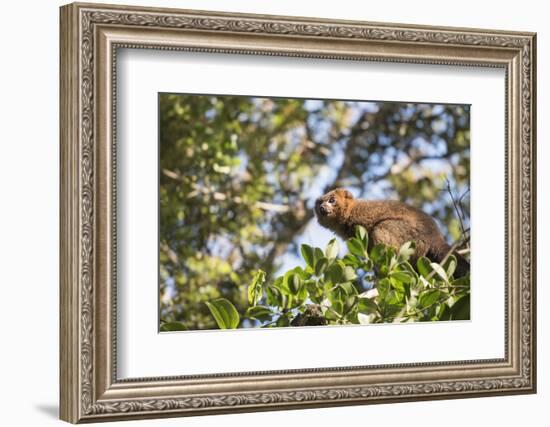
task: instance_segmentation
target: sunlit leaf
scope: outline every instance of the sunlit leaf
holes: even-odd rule
[[[385,299],[386,295],[391,287],[388,279],[384,278],[385,279],[382,279],[378,282],[377,287],[378,293],[381,299]]]
[[[373,299],[367,298],[359,298],[358,306],[358,310],[360,313],[367,314],[372,314],[377,312],[378,310],[378,306]]]
[[[338,256],[339,250],[339,246],[336,240],[334,238],[329,241],[325,251],[326,256],[329,260],[333,260],[334,259]]]
[[[316,247],[314,248],[314,252],[315,266],[317,262],[317,261],[321,259],[325,258],[325,254],[324,253],[320,248]]]
[[[174,331],[187,331],[188,329],[183,322],[173,321],[171,322],[166,322],[161,324],[160,329],[161,332]]]
[[[370,257],[373,261],[376,264],[380,263],[386,253],[386,248],[385,246],[381,244],[377,244],[372,248],[370,253]]]
[[[271,320],[272,317],[274,313],[272,311],[269,307],[261,306],[256,306],[254,307],[249,307],[245,313],[245,317],[256,319],[262,321],[266,321]]]
[[[240,322],[240,317],[238,312],[234,305],[228,300],[224,298],[220,298],[206,303],[219,328],[222,329],[236,329]]]
[[[343,276],[345,281],[351,281],[356,279],[357,277],[357,275],[354,269],[350,266],[346,266],[344,269],[344,271]]]
[[[312,247],[306,244],[302,244],[301,247],[301,253],[303,258],[308,266],[313,269],[315,264],[315,262],[314,251]]]
[[[364,264],[354,256],[348,253],[349,254],[346,254],[342,260],[345,265],[349,265],[355,268],[357,268],[361,265]],[[371,260],[366,260],[369,261]]]
[[[424,257],[420,257],[417,261],[417,267],[419,272],[424,278],[428,278],[428,277],[432,271],[431,264],[430,260],[428,258]]]
[[[442,266],[445,271],[448,278],[451,278],[456,270],[457,264],[457,260],[455,256],[451,254],[446,261]]]
[[[293,294],[297,294],[300,289],[301,283],[301,278],[296,274],[291,274],[288,278],[288,286],[290,290]]]
[[[414,279],[410,273],[402,271],[393,271],[390,275],[391,278],[403,283],[409,284],[409,283],[413,282]]]
[[[409,257],[414,254],[416,250],[416,245],[414,242],[410,241],[405,243],[400,247],[398,254],[398,261],[402,262],[404,261],[408,261]]]
[[[282,307],[286,307],[286,296],[282,294],[281,290],[277,287],[273,286],[271,286],[266,289],[267,299],[267,304],[273,306]]]
[[[252,283],[248,286],[248,303],[253,306],[257,304],[262,297],[263,291],[262,293],[263,285],[266,279],[266,274],[264,270],[259,269],[254,276]]]
[[[356,238],[351,238],[346,241],[346,244],[349,252],[354,255],[360,258],[362,258],[366,256],[366,251],[364,246],[362,242]]]
[[[315,274],[318,276],[322,275],[326,269],[328,265],[328,259],[323,257],[318,260],[317,260],[315,268]]]
[[[332,283],[338,283],[343,280],[343,276],[344,270],[340,262],[335,262],[326,270],[325,275]]]
[[[435,289],[430,289],[422,294],[419,299],[419,306],[423,309],[424,309],[431,306],[441,299],[441,294],[439,290]]]
[[[432,268],[436,273],[439,276],[446,282],[448,282],[448,278],[446,273],[444,269],[439,264],[435,263],[431,263],[430,265]]]
[[[356,225],[355,228],[355,235],[358,240],[362,242],[363,248],[367,248],[368,246],[368,235],[367,231],[364,227],[360,225]]]

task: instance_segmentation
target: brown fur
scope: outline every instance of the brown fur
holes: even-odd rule
[[[355,235],[354,226],[361,225],[367,229],[369,236],[369,247],[380,243],[397,248],[408,241],[414,241],[417,249],[411,258],[412,265],[416,265],[416,260],[423,255],[436,262],[441,262],[451,248],[446,242],[444,238],[433,219],[422,211],[416,208],[401,202],[389,200],[371,201],[354,199],[352,194],[347,190],[339,188],[328,193],[316,200],[315,212],[320,224],[334,232],[342,238],[347,239]],[[469,271],[469,264],[463,257],[455,253],[458,263],[455,276],[460,277],[466,275]]]

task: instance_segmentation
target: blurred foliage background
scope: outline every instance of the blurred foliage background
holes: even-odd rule
[[[219,297],[230,299],[240,312],[247,309],[247,287],[258,268],[264,269],[269,277],[282,269],[289,269],[301,263],[297,255],[301,243],[324,247],[333,234],[317,225],[313,211],[313,202],[318,196],[335,187],[347,187],[356,197],[372,199],[397,199],[417,206],[433,216],[450,243],[460,238],[461,228],[450,194],[460,197],[464,213],[463,226],[469,229],[470,113],[468,105],[417,104],[389,102],[369,102],[172,94],[163,93],[159,95],[160,150],[160,322],[181,321],[190,329],[208,329],[217,327],[205,303]],[[255,326],[245,319],[240,327]]]

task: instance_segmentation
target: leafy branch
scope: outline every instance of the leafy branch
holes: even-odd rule
[[[241,316],[229,300],[222,298],[206,303],[219,328],[224,329],[236,329],[245,319],[261,327],[334,325],[469,319],[470,311],[470,276],[454,278],[457,261],[451,250],[440,264],[423,257],[419,258],[414,267],[410,262],[415,250],[415,242],[407,242],[398,249],[383,245],[369,246],[368,234],[363,227],[357,226],[354,237],[346,241],[348,251],[345,256],[339,257],[340,249],[337,240],[331,239],[324,250],[303,244],[300,251],[306,267],[296,267],[268,282],[265,271],[258,270],[248,288],[248,310]]]

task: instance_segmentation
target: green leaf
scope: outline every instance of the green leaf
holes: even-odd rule
[[[245,313],[245,317],[256,319],[260,321],[266,321],[271,320],[272,317],[274,313],[272,311],[269,307],[261,306],[256,306],[254,307],[249,307]]]
[[[354,307],[357,300],[357,297],[355,296],[351,296],[344,299],[344,308],[343,313],[348,314],[353,307]]]
[[[377,244],[372,248],[370,253],[370,257],[373,261],[375,264],[379,264],[383,259],[386,253],[386,249],[385,245],[381,244]]]
[[[357,290],[354,285],[350,282],[346,282],[339,285],[339,287],[344,291],[347,296],[353,296],[358,294]]]
[[[284,296],[279,288],[274,286],[271,286],[266,289],[267,297],[267,304],[273,306],[279,307],[283,307],[283,309],[286,305],[286,297]]]
[[[302,267],[298,266],[291,270],[302,279],[305,280],[311,277],[311,272],[304,270]]]
[[[388,246],[385,248],[385,252],[384,261],[390,268],[391,269],[394,267],[397,262],[397,257],[395,249],[392,247]]]
[[[282,284],[284,280],[284,276],[278,276],[274,281],[272,286],[279,288]]]
[[[391,289],[386,295],[385,302],[389,305],[395,306],[396,307],[403,306],[402,301],[403,299],[404,301],[404,292],[398,289]]]
[[[470,320],[470,294],[467,294],[456,301],[450,309],[453,320]]]
[[[344,280],[347,281],[352,281],[356,279],[357,277],[357,275],[355,271],[352,267],[348,266],[347,265],[344,269]]]
[[[302,282],[300,277],[296,274],[291,274],[288,278],[288,285],[289,289],[293,294],[297,294],[299,292],[301,285]]]
[[[468,276],[465,276],[461,277],[452,281],[451,285],[454,287],[456,287],[468,289],[470,286],[470,277]]]
[[[318,276],[322,275],[326,269],[328,265],[328,259],[324,257],[317,260],[315,267],[315,274]]]
[[[308,266],[313,269],[315,265],[315,260],[314,251],[312,247],[306,244],[302,244],[301,247],[301,253],[303,258]]]
[[[357,268],[363,264],[363,263],[350,253],[348,253],[342,258],[342,262],[346,265],[349,265],[355,268]],[[371,260],[366,260],[369,261]]]
[[[284,275],[278,287],[280,287],[279,288],[283,294],[291,295],[293,293],[290,289],[289,284],[289,280],[293,274],[294,274],[292,270],[288,270]]]
[[[446,272],[447,277],[450,278],[452,277],[456,269],[457,265],[457,260],[455,256],[454,255],[450,255],[446,261],[442,266],[443,268]]]
[[[449,306],[445,304],[442,304],[438,306],[437,312],[436,314],[437,320],[451,320],[449,314]]]
[[[395,271],[405,272],[408,273],[411,278],[411,279],[414,283],[418,278],[418,274],[417,272],[408,261],[404,261],[404,262],[399,263]]]
[[[431,263],[429,259],[425,257],[420,257],[417,262],[417,267],[418,271],[423,277],[427,278],[430,274],[432,272]]]
[[[339,252],[339,246],[336,240],[337,239],[332,238],[329,242],[325,250],[326,257],[330,260],[334,259],[338,256]]]
[[[318,304],[320,304],[323,298],[323,290],[321,286],[318,286],[318,283],[314,280],[307,280],[304,287],[306,291],[309,295],[309,298],[314,302]]]
[[[254,307],[262,297],[263,292],[262,291],[263,283],[264,285],[266,278],[266,274],[264,270],[259,269],[254,276],[252,282],[248,288],[248,303]]]
[[[299,289],[295,296],[294,306],[299,306],[308,298],[309,294],[308,290],[306,286],[303,286],[303,282],[301,280]]]
[[[399,313],[403,310],[403,304],[399,304],[389,303],[389,302],[385,304],[383,309],[385,317],[391,319],[395,317]],[[395,300],[395,297],[391,296],[390,300]]]
[[[346,241],[346,244],[349,252],[354,255],[360,258],[365,258],[367,254],[366,253],[365,247],[361,241],[356,238],[351,238]]]
[[[370,259],[365,259],[362,264],[361,267],[366,271],[372,271],[374,268],[374,264],[372,260]],[[358,266],[353,266],[356,268],[358,268]]]
[[[328,300],[329,298],[331,308],[339,314],[342,315],[344,310],[344,302],[347,297],[346,292],[342,288],[338,286],[331,291],[328,295]]]
[[[340,319],[341,316],[333,309],[332,308],[328,308],[324,314],[325,318],[330,321],[335,321],[339,319]]]
[[[380,299],[383,300],[385,299],[386,295],[390,288],[390,283],[388,279],[384,278],[379,281],[376,287],[377,288]]]
[[[358,311],[361,313],[366,314],[370,314],[377,313],[378,311],[378,306],[374,300],[370,298],[359,298],[358,307]]]
[[[328,280],[335,284],[341,282],[343,279],[343,275],[344,269],[341,264],[340,262],[335,262],[326,270],[325,275]]]
[[[238,312],[234,305],[228,300],[224,298],[220,298],[206,303],[219,328],[222,329],[236,329],[240,322],[240,317]]]
[[[331,307],[334,311],[340,315],[342,315],[344,310],[344,304],[342,300],[340,299],[333,299],[335,300],[331,300]]]
[[[281,315],[277,320],[275,325],[278,327],[285,327],[290,326],[290,320],[288,316],[286,316],[290,313],[287,313],[287,315]]]
[[[315,263],[314,270],[316,265],[316,264],[320,259],[325,258],[325,256],[323,252],[320,248],[316,247],[314,249],[314,257]]]
[[[419,299],[419,305],[421,309],[427,308],[427,307],[431,306],[441,299],[441,294],[439,290],[435,289],[430,289],[422,294]]]
[[[175,331],[187,331],[188,329],[183,322],[173,321],[172,322],[168,322],[164,323],[160,326],[160,331],[162,332]]]
[[[401,292],[404,292],[405,290],[404,286],[404,282],[392,276],[390,278],[390,282],[393,288]]]
[[[394,279],[402,283],[406,283],[407,284],[411,283],[415,280],[414,279],[410,273],[403,271],[392,271],[394,272],[390,273],[390,278]]]
[[[368,248],[368,235],[367,231],[364,227],[360,225],[356,225],[355,228],[355,235],[358,240],[362,242],[364,248]]]
[[[410,241],[405,243],[400,247],[398,254],[398,260],[399,262],[408,261],[410,257],[414,254],[416,250],[416,246],[415,242]]]

